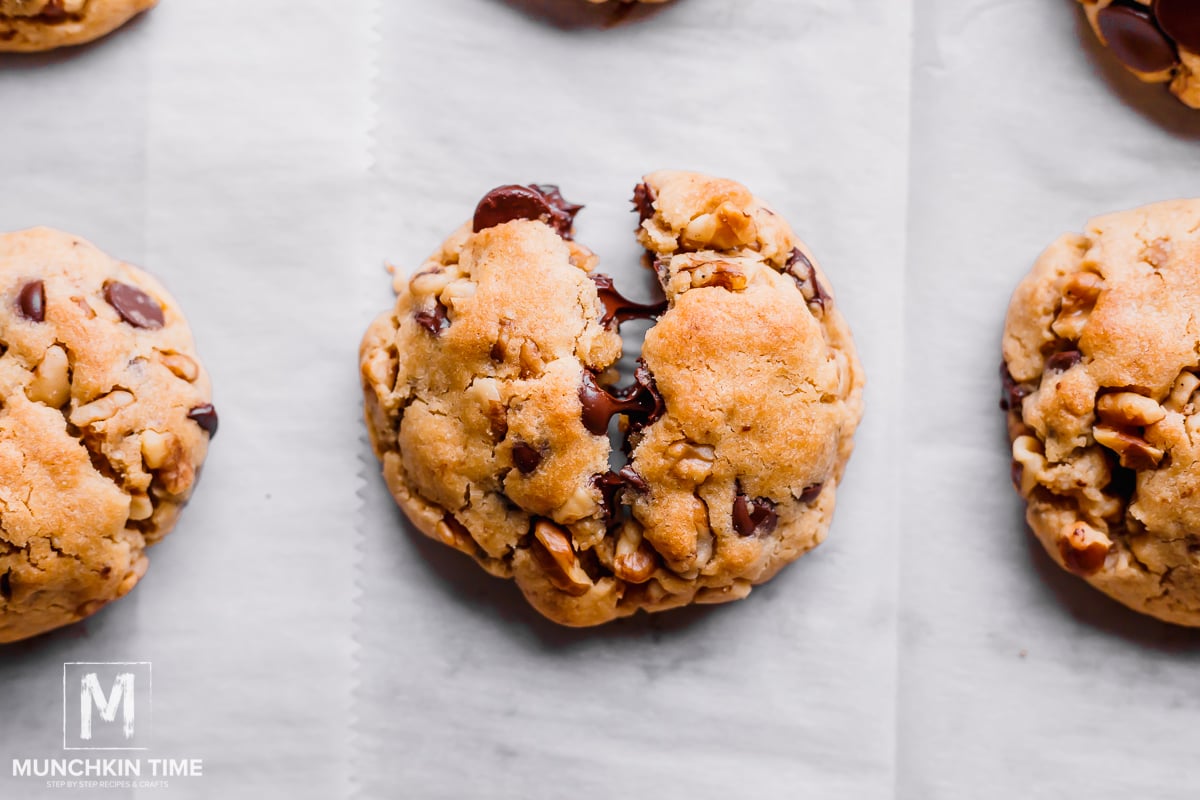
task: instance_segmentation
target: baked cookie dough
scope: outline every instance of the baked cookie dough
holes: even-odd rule
[[[119,28],[135,16],[155,5],[158,0],[0,0],[0,51],[27,52],[43,51],[93,41]]]
[[[554,186],[505,186],[482,199],[471,222],[455,232],[412,278],[396,276],[396,307],[373,321],[361,344],[361,370],[371,439],[394,499],[421,532],[471,556],[492,575],[514,578],[530,603],[547,618],[570,626],[594,625],[633,613],[738,599],[825,538],[861,411],[863,376],[850,334],[819,266],[783,220],[738,183],[680,171],[648,175],[635,191],[639,238],[666,294],[662,304],[634,304],[618,294],[593,253],[573,239],[573,219],[581,207],[566,202]],[[617,389],[621,323],[635,317],[653,317],[636,374]],[[607,432],[617,416],[623,449],[614,457]]]
[[[0,643],[20,640],[78,621],[131,590],[147,569],[145,550],[169,532],[190,495],[217,423],[207,375],[195,355],[190,331],[176,303],[157,281],[136,268],[114,260],[81,239],[45,228],[0,236]]]
[[[1130,608],[1169,622],[1200,627],[1200,394],[1200,200],[1167,202],[1095,219],[1082,235],[1064,236],[1043,254],[1015,292],[1008,313],[1003,343],[1004,398],[1013,457],[1013,480],[1028,505],[1026,519],[1055,561]]]
[[[1200,4],[1194,0],[1080,0],[1095,33],[1124,66],[1144,81],[1154,83],[1168,83],[1172,92],[1189,107],[1200,108]]]

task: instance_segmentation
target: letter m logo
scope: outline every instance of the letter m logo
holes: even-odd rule
[[[149,662],[90,663],[70,662],[63,665],[63,718],[64,750],[145,750],[151,702],[151,666]]]

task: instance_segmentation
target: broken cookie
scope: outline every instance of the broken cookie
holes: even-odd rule
[[[370,435],[391,493],[420,531],[471,556],[492,574],[514,579],[535,609],[562,625],[594,625],[637,612],[738,599],[825,538],[861,411],[863,376],[848,329],[817,263],[783,220],[739,184],[682,171],[648,175],[635,191],[639,237],[666,296],[661,303],[633,303],[619,294],[591,251],[573,239],[573,220],[581,207],[565,201],[555,186],[499,186],[480,201],[472,222],[459,230],[411,277],[396,276],[396,307],[374,320],[361,343],[361,370]],[[652,319],[638,370],[623,383],[615,373],[622,350],[619,325],[636,317]],[[608,434],[614,429],[621,440],[615,454]]]

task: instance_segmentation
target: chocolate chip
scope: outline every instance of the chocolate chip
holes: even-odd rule
[[[53,23],[65,19],[68,15],[64,6],[63,0],[50,0],[38,15],[40,21]]]
[[[585,206],[581,204],[572,203],[566,200],[561,193],[560,189],[557,185],[545,184],[540,184],[529,187],[538,190],[554,208],[569,215],[573,222],[574,218]]]
[[[538,186],[505,185],[492,190],[481,200],[476,209],[473,221],[473,229],[476,233],[517,219],[539,220],[551,226],[561,236],[569,239],[575,215],[582,206],[567,203],[556,187],[546,187],[553,190],[551,194],[544,193]]]
[[[1178,63],[1178,57],[1173,43],[1158,25],[1149,9],[1138,5],[1109,5],[1098,13],[1098,25],[1102,35],[1115,56],[1130,69],[1140,72],[1153,73],[1171,69]]]
[[[162,309],[156,301],[143,291],[130,285],[115,281],[108,281],[104,287],[104,298],[117,312],[122,320],[135,327],[146,329],[158,329],[164,325],[164,317]]]
[[[1000,372],[1002,384],[1002,396],[1000,402],[1000,407],[1002,411],[1020,410],[1024,398],[1030,394],[1031,390],[1017,383],[1011,374],[1006,363],[1002,362],[1000,366]]]
[[[632,202],[641,222],[643,222],[653,217],[655,210],[653,205],[656,200],[656,196],[653,188],[643,182],[638,184],[635,188]]]
[[[1014,459],[1011,463],[1010,472],[1011,481],[1019,493],[1022,485],[1024,468],[1022,464]]]
[[[1082,358],[1081,353],[1077,350],[1069,350],[1061,352],[1055,353],[1046,360],[1045,369],[1046,373],[1064,372],[1080,362]]]
[[[617,495],[625,487],[625,482],[619,473],[610,470],[605,473],[595,475],[592,479],[592,484],[601,494],[600,508],[611,529],[617,517],[617,510],[619,505],[617,501]]]
[[[611,417],[619,413],[629,416],[632,426],[636,429],[653,423],[665,412],[665,405],[649,371],[642,362],[635,373],[634,384],[612,394],[600,386],[594,373],[588,370],[583,372],[579,393],[582,409],[582,420],[585,428],[594,435],[601,436],[606,434]]]
[[[649,485],[645,480],[631,465],[627,464],[617,473],[626,485],[640,492],[645,492],[649,491]]]
[[[439,300],[431,311],[418,311],[414,316],[415,321],[432,335],[439,337],[440,333],[451,326],[447,316],[447,308]]]
[[[1200,52],[1200,5],[1194,0],[1155,0],[1153,10],[1158,22],[1162,29],[1180,45],[1189,50]]]
[[[798,248],[794,248],[785,266],[785,271],[793,278],[804,297],[811,307],[817,307],[824,311],[828,302],[831,298],[818,279],[815,267],[807,256]]]
[[[606,310],[600,321],[606,328],[615,320],[618,326],[627,320],[641,318],[650,319],[658,316],[666,311],[667,304],[666,300],[652,304],[639,304],[629,300],[615,290],[613,279],[605,274],[596,273],[590,275],[591,280],[596,284],[599,297]]]
[[[11,570],[0,575],[0,597],[7,601],[12,599],[11,574]]]
[[[816,500],[824,489],[824,483],[818,483],[807,487],[803,490],[799,498],[800,501],[805,503],[810,504]]]
[[[777,524],[778,516],[774,508],[774,503],[767,498],[756,498],[752,499],[743,494],[737,494],[733,506],[732,519],[735,530],[741,536],[746,537],[759,533],[766,535],[772,532]]]
[[[210,438],[215,437],[218,427],[219,420],[216,410],[212,404],[205,404],[194,408],[190,411],[187,416],[194,421],[209,434]]]
[[[34,322],[43,322],[45,317],[45,290],[43,281],[39,280],[26,283],[19,292],[18,299],[18,310],[23,317]]]
[[[541,463],[543,457],[541,451],[526,443],[522,442],[518,442],[514,444],[512,451],[512,459],[514,464],[521,473],[527,475],[535,471]]]

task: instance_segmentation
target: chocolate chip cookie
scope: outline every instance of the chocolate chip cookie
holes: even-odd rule
[[[1189,107],[1200,108],[1200,4],[1193,0],[1080,0],[1095,33],[1124,66],[1144,81],[1154,83],[1168,83],[1172,92]]]
[[[127,592],[140,580],[149,563],[144,551],[170,531],[191,493],[217,423],[206,373],[196,357],[189,328],[177,304],[157,281],[134,267],[116,261],[80,239],[46,228],[0,236],[0,642],[17,641],[80,620]]]
[[[59,47],[82,44],[99,38],[119,28],[135,16],[155,5],[158,0],[0,0],[0,51],[29,52],[51,50]]]
[[[1002,408],[1006,408],[1013,456],[1013,480],[1028,505],[1026,519],[1055,561],[1131,608],[1173,623],[1200,627],[1200,394],[1200,199],[1163,203],[1095,219],[1082,235],[1064,236],[1044,253],[1014,293],[1005,328]]]
[[[573,221],[581,206],[567,202],[555,186],[498,187],[481,199],[472,222],[457,230],[412,278],[396,276],[396,307],[373,321],[361,345],[361,367],[370,436],[394,498],[421,532],[471,556],[493,575],[513,578],[537,611],[564,625],[596,625],[634,612],[738,599],[824,539],[860,415],[863,376],[850,335],[821,269],[784,220],[738,183],[684,172],[657,172],[636,187],[637,235],[666,295],[661,303],[631,303],[598,268],[598,257],[573,239]],[[622,352],[621,323],[639,317],[653,318],[637,371],[623,381],[614,368]],[[618,430],[620,446],[614,454],[608,434]]]

